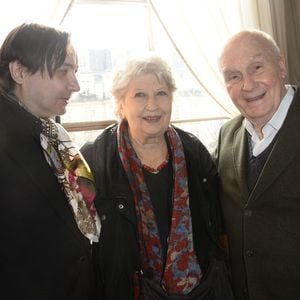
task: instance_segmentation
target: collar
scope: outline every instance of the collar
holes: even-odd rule
[[[268,132],[273,130],[278,131],[281,127],[284,121],[287,114],[289,108],[292,102],[294,95],[294,91],[291,85],[286,85],[287,89],[287,91],[278,108],[268,123],[264,126],[262,130],[264,135],[264,137],[268,136]],[[252,137],[256,137],[258,140],[258,138],[253,126],[249,120],[245,118],[244,121],[244,125],[246,129],[250,134]]]
[[[42,123],[40,119],[31,114],[17,97],[13,92],[8,92],[10,93],[2,93],[2,95],[7,102],[11,103],[11,105],[15,107],[16,113],[18,113],[18,120],[21,125],[22,123],[23,129],[27,128],[27,130],[31,131],[35,137],[39,139],[39,136],[42,131]]]
[[[272,141],[281,127],[286,117],[288,111],[293,99],[294,95],[294,91],[291,85],[286,85],[287,91],[280,104],[277,110],[272,117],[268,123],[264,126],[262,130],[264,137],[261,141],[255,131],[253,126],[250,121],[245,118],[244,121],[244,125],[246,129],[251,136],[251,142],[253,150],[253,155],[256,156],[260,154]]]

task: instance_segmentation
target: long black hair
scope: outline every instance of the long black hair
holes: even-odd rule
[[[39,24],[32,23],[28,24],[24,23],[11,31],[4,41],[0,49],[0,83],[1,87],[5,92],[9,92],[13,90],[15,83],[11,76],[9,68],[10,62],[19,61],[30,72],[34,75],[37,71],[48,72],[49,76],[52,77],[56,69],[62,65],[65,60],[67,53],[67,47],[70,41],[70,34],[66,32],[50,27]]]

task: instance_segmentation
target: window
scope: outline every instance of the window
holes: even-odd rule
[[[197,135],[209,149],[213,148],[217,138],[217,133],[225,118],[216,116],[222,116],[222,112],[215,102],[211,100],[191,74],[175,50],[159,22],[146,1],[75,1],[62,25],[63,29],[72,32],[72,41],[78,52],[79,64],[78,78],[82,89],[74,95],[67,112],[61,119],[71,133],[72,137],[79,146],[88,140],[92,140],[99,134],[101,130],[87,130],[94,127],[91,122],[101,121],[104,127],[115,119],[114,110],[114,104],[110,93],[111,81],[115,69],[120,63],[128,58],[145,52],[154,51],[168,62],[172,68],[177,86],[177,90],[174,96],[172,123]],[[79,124],[71,126],[70,122]]]

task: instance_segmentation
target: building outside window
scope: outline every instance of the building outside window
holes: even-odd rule
[[[211,150],[214,148],[220,126],[226,121],[224,113],[205,91],[192,75],[176,51],[158,20],[147,3],[147,1],[74,1],[72,7],[62,23],[62,28],[72,33],[72,41],[78,53],[79,62],[78,79],[82,90],[74,95],[68,107],[67,113],[60,119],[63,124],[106,121],[104,125],[116,120],[114,113],[114,105],[110,91],[112,79],[115,69],[128,58],[151,52],[162,57],[170,64],[176,81],[177,89],[175,94],[173,106],[172,121],[175,125],[193,133]],[[68,130],[79,147],[88,140],[93,140],[102,130],[89,130],[81,131],[80,125],[75,131]]]

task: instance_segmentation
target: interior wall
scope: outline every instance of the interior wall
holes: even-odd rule
[[[287,83],[288,83],[300,86],[300,70],[299,66],[300,50],[300,0],[269,0],[272,24],[273,36],[283,53],[287,61],[288,73]]]
[[[300,54],[300,0],[284,0],[285,22],[286,31],[287,47],[287,58],[289,73],[289,80],[291,84],[294,84],[300,87],[300,68],[299,64]]]

